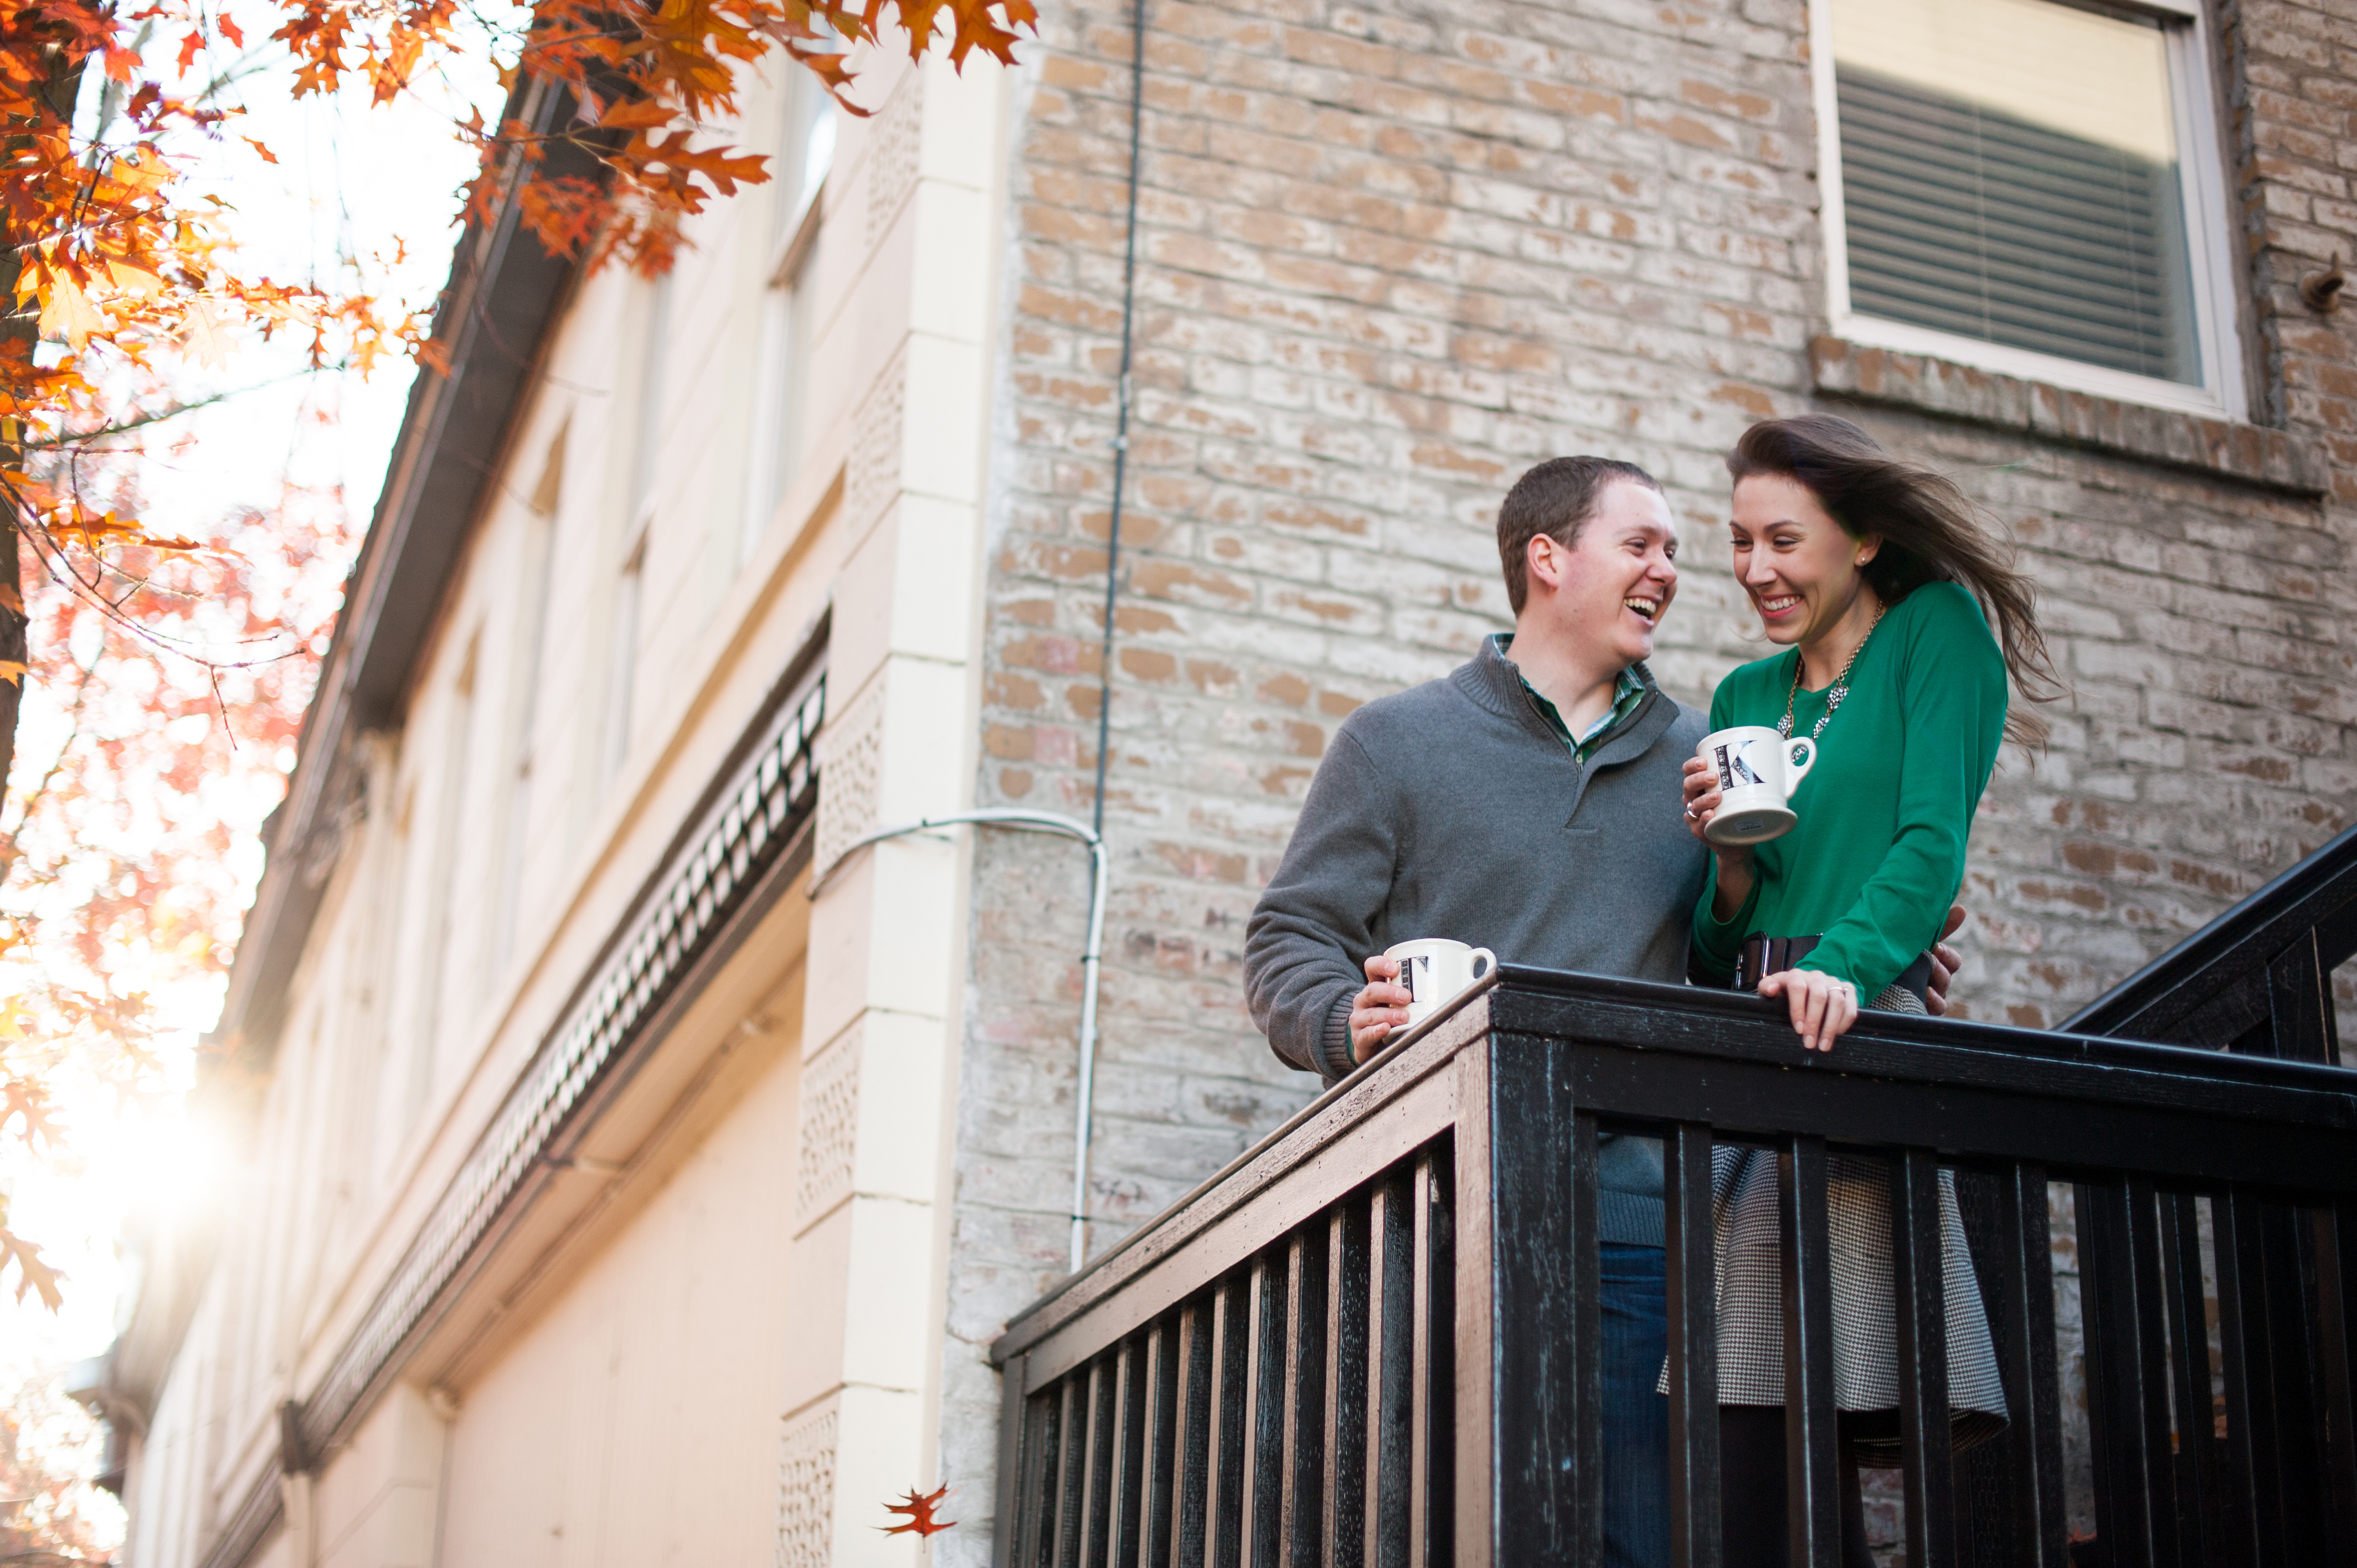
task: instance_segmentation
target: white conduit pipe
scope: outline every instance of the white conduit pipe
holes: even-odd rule
[[[1071,1208],[1071,1270],[1076,1273],[1083,1265],[1092,1114],[1093,1079],[1104,912],[1109,890],[1109,866],[1101,833],[1075,819],[1046,811],[1004,808],[951,813],[870,832],[851,843],[812,882],[808,896],[814,902],[844,865],[860,849],[889,839],[963,824],[1047,832],[1076,839],[1087,845],[1092,857],[1092,883],[1083,967],[1083,993],[1079,1030],[1075,1156]]]

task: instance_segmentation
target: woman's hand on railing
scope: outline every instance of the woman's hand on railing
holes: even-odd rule
[[[1705,832],[1723,799],[1714,775],[1701,757],[1689,757],[1684,765],[1684,819],[1690,832],[1711,852],[1717,862],[1717,876],[1713,900],[1713,913],[1721,920],[1730,919],[1749,897],[1755,874],[1752,849],[1748,845],[1721,845],[1709,841]]]
[[[1350,1023],[1353,1061],[1363,1062],[1383,1047],[1393,1029],[1408,1023],[1407,1006],[1415,1000],[1411,992],[1398,982],[1399,961],[1378,953],[1366,959],[1363,965],[1369,983],[1353,999]]]
[[[1947,994],[1955,973],[1961,965],[1961,953],[1945,940],[1955,934],[1966,918],[1966,910],[1959,904],[1952,906],[1938,940],[1931,948],[1932,970],[1925,997],[1926,1010],[1932,1016],[1945,1015],[1949,1008]]]
[[[1839,1036],[1855,1023],[1859,1010],[1857,989],[1848,982],[1824,972],[1790,969],[1763,977],[1758,988],[1760,994],[1770,997],[1782,996],[1787,1000],[1793,1028],[1801,1035],[1804,1049],[1831,1051]]]

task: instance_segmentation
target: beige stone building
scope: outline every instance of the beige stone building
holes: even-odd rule
[[[210,1232],[145,1240],[143,1297],[113,1359],[113,1406],[129,1444],[132,1568],[421,1568],[426,1564],[986,1562],[999,1405],[986,1341],[1070,1262],[1091,862],[1071,838],[954,826],[853,847],[875,829],[985,808],[1092,817],[1101,762],[1110,879],[1084,1205],[1091,1253],[1184,1193],[1314,1093],[1255,1039],[1239,998],[1242,929],[1333,726],[1361,701],[1448,670],[1506,617],[1489,528],[1502,488],[1546,455],[1605,451],[1660,474],[1687,532],[1660,675],[1691,702],[1754,648],[1718,546],[1724,447],[1757,416],[1827,407],[1960,478],[2024,547],[2074,691],[2042,760],[2008,757],[1980,816],[1958,996],[1969,1015],[2048,1027],[2357,817],[2357,375],[2327,274],[2357,255],[2357,19],[2288,0],[1751,0],[1728,5],[1144,0],[1140,98],[1129,5],[1054,5],[1017,70],[878,67],[871,120],[840,115],[800,81],[760,91],[743,137],[779,155],[781,178],[699,220],[681,269],[661,285],[551,263],[504,216],[465,237],[442,327],[453,372],[421,381],[280,813],[204,1098],[244,1162]],[[926,1542],[879,1533],[890,1498],[947,1482],[956,1528]]]

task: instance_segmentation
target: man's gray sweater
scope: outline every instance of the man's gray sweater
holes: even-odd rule
[[[1501,961],[1672,983],[1684,981],[1691,916],[1702,885],[1706,855],[1681,819],[1682,764],[1707,731],[1705,717],[1662,693],[1641,664],[1647,695],[1581,763],[1534,707],[1516,669],[1485,640],[1477,658],[1444,678],[1363,705],[1343,723],[1318,771],[1286,851],[1247,929],[1244,977],[1252,1015],[1281,1059],[1335,1082],[1352,1070],[1348,1022],[1351,1001],[1364,983],[1362,960],[1405,940],[1441,936],[1491,949]],[[1659,1144],[1623,1136],[1603,1148],[1601,1239],[1660,1246],[1663,1241]]]

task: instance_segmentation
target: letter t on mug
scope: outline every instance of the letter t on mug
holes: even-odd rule
[[[1422,939],[1394,944],[1383,954],[1400,964],[1399,983],[1410,991],[1415,999],[1408,1008],[1408,1030],[1420,1026],[1445,1004],[1494,971],[1498,962],[1491,950],[1445,939]]]

